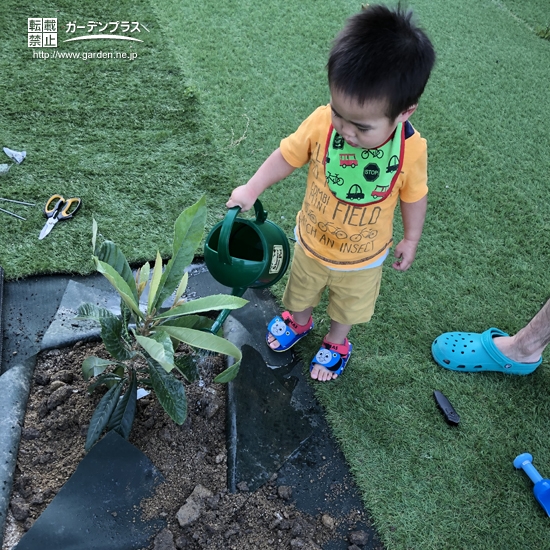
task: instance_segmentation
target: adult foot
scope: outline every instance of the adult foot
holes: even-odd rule
[[[436,362],[441,366],[447,369],[462,372],[489,372],[493,371],[513,375],[526,375],[531,373],[542,363],[542,358],[530,355],[520,351],[524,348],[516,342],[516,337],[511,337],[500,329],[492,327],[481,333],[451,332],[442,334],[432,342],[432,354]]]
[[[519,363],[537,363],[540,359],[540,353],[536,352],[531,354],[526,353],[519,349],[515,341],[515,337],[503,336],[493,338],[493,342],[499,351],[508,358]]]

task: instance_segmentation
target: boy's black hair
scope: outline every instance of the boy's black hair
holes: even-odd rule
[[[423,31],[412,22],[412,12],[404,10],[400,4],[394,9],[381,5],[369,6],[349,19],[344,28],[335,39],[327,64],[329,85],[333,89],[353,98],[361,104],[373,100],[381,100],[387,102],[386,115],[392,120],[417,103],[424,90],[435,61],[435,52],[429,39]]]

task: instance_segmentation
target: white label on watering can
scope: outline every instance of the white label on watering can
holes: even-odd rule
[[[283,247],[282,245],[273,245],[273,250],[270,268],[269,270],[269,274],[273,274],[278,273],[281,269],[283,261],[284,256]]]

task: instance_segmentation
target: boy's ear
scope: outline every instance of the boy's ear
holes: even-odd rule
[[[400,114],[395,121],[399,122],[403,122],[407,121],[410,116],[414,113],[418,106],[418,104],[414,104],[405,111]]]

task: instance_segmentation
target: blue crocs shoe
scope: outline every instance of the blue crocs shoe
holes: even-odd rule
[[[446,369],[463,372],[484,372],[493,371],[516,375],[526,375],[531,373],[542,363],[542,357],[535,363],[519,363],[511,360],[501,353],[492,341],[494,337],[510,335],[496,328],[491,328],[480,334],[476,333],[452,332],[444,333],[434,340],[431,348],[433,357],[438,364]]]

